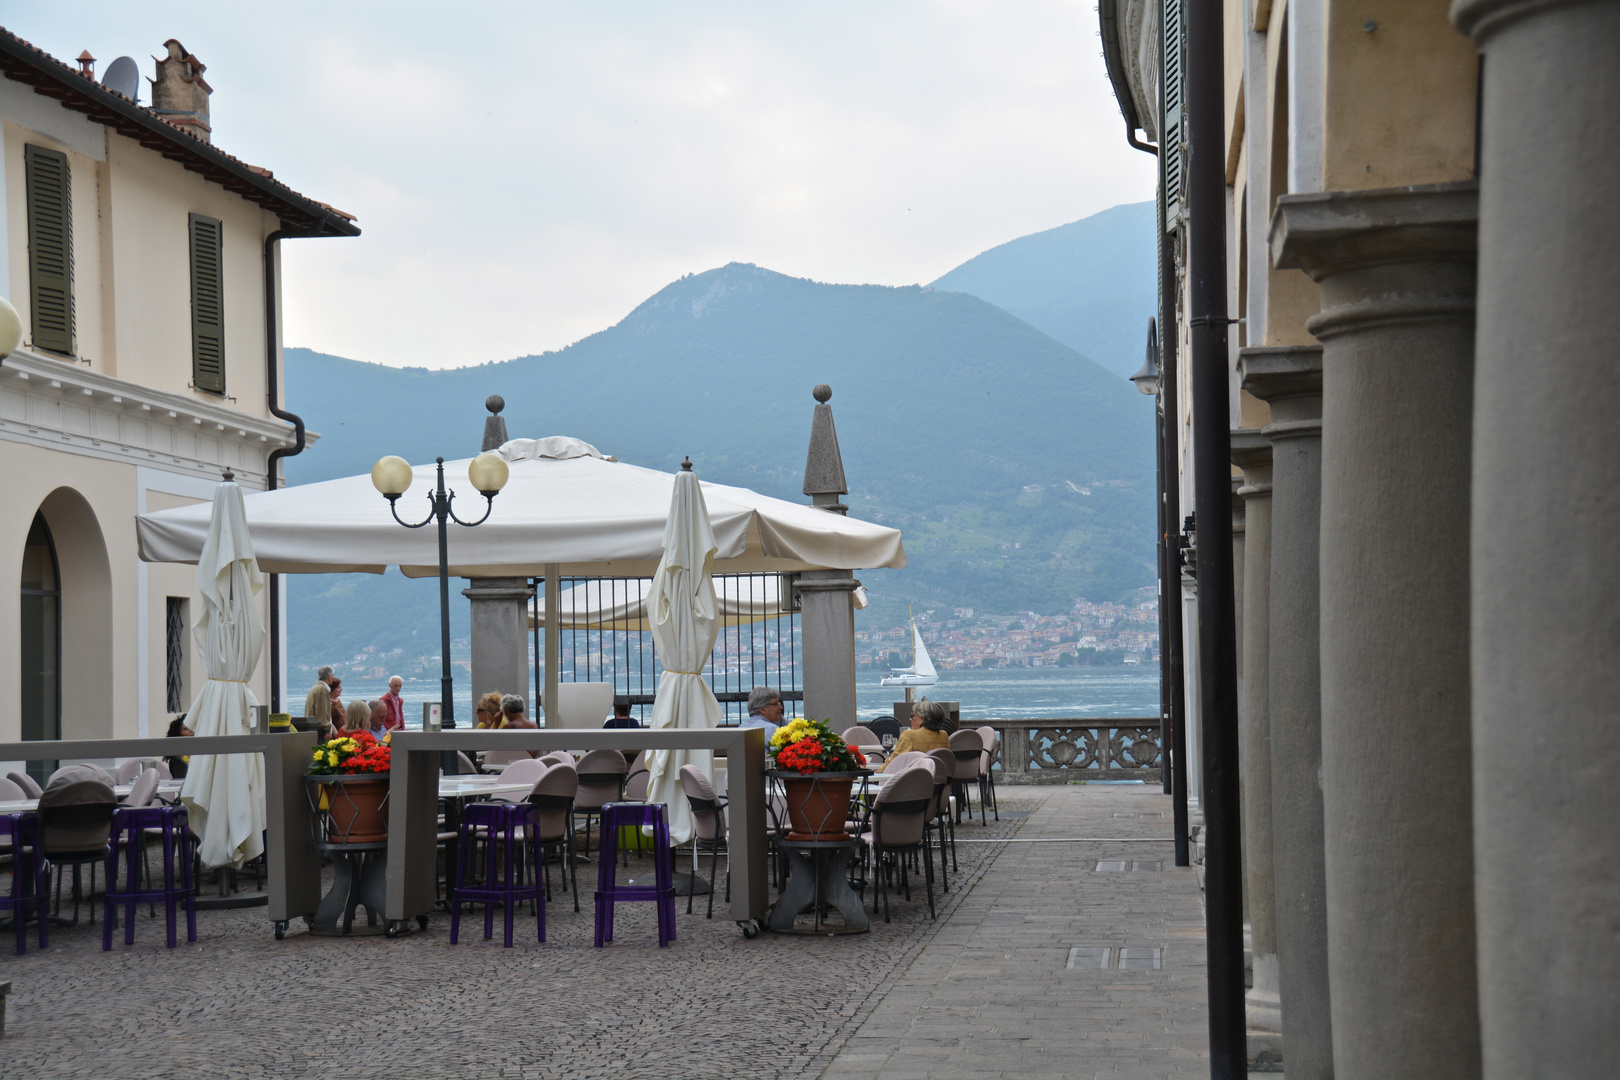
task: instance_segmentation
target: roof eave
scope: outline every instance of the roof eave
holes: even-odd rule
[[[0,27],[0,73],[112,129],[276,215],[289,226],[323,235],[358,236],[361,231],[352,219],[253,170],[249,165],[177,128],[90,79]]]

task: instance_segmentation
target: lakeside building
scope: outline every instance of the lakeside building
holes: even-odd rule
[[[1225,563],[1225,524],[1188,530],[1161,565],[1170,608],[1166,675],[1187,741],[1185,787],[1210,839],[1211,971],[1231,972],[1225,912],[1238,908],[1234,828],[1239,815],[1254,979],[1246,1004],[1247,1035],[1281,1031],[1282,1066],[1291,1078],[1609,1076],[1620,1057],[1620,938],[1615,847],[1620,568],[1612,554],[1620,520],[1620,334],[1607,310],[1620,287],[1620,207],[1612,196],[1620,161],[1620,4],[1610,0],[1426,0],[1348,4],[1340,0],[1102,0],[1099,30],[1129,144],[1159,157],[1160,310],[1142,380],[1159,395],[1171,542],[1197,501],[1202,526],[1232,502],[1232,564]],[[1220,1008],[1211,1020],[1214,1054],[1242,1053],[1244,1010]],[[1241,816],[1235,790],[1201,790],[1205,777],[1241,776]],[[1204,746],[1220,759],[1200,770]]]
[[[174,39],[166,42],[144,107],[129,95],[148,93],[131,77],[116,89],[98,82],[88,52],[74,69],[0,29],[0,107],[4,166],[0,173],[0,289],[22,316],[24,345],[0,363],[0,557],[19,572],[22,586],[0,590],[0,685],[0,739],[104,738],[161,735],[171,715],[187,710],[202,678],[190,627],[199,609],[192,566],[140,563],[132,521],[136,514],[210,499],[226,468],[246,490],[265,489],[284,457],[316,438],[282,408],[279,237],[359,235],[352,217],[292,190],[262,167],[247,164],[213,146],[205,65]],[[251,685],[262,703],[275,698],[271,672],[282,643],[273,632]],[[277,623],[269,588],[260,597],[261,614],[273,629]]]

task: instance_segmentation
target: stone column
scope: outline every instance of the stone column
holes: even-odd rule
[[[527,580],[520,578],[474,578],[461,593],[470,599],[471,633],[471,673],[470,682],[472,701],[490,691],[517,694],[529,702],[531,718],[538,713],[532,695],[529,659],[527,614],[529,601],[534,593]],[[476,717],[470,705],[466,713],[468,727],[476,725]]]
[[[842,731],[856,723],[856,682],[854,641],[854,591],[860,584],[848,570],[803,572],[795,585],[801,600],[800,618],[803,662],[803,717],[827,720],[834,731]]]
[[[1620,326],[1611,310],[1620,291],[1620,214],[1614,200],[1620,153],[1615,107],[1620,98],[1620,3],[1461,2],[1451,10],[1484,53],[1478,335],[1476,358],[1472,559],[1474,839],[1484,1076],[1610,1076],[1620,1061],[1620,868],[1614,857],[1614,823],[1620,820],[1620,664],[1620,366]]]
[[[1475,1078],[1480,1070],[1474,925],[1469,708],[1468,537],[1477,189],[1470,183],[1281,196],[1270,233],[1276,266],[1301,268],[1320,284],[1322,311],[1306,325],[1323,344],[1320,558],[1321,749],[1330,986],[1334,1065],[1340,1078]],[[1310,767],[1308,759],[1291,760],[1278,737],[1280,655],[1272,655],[1274,759],[1293,768],[1274,771],[1274,799],[1282,821],[1281,777]],[[1283,492],[1279,443],[1273,527],[1273,646],[1294,637],[1277,619]],[[1288,1018],[1287,1070],[1298,1076],[1292,1038],[1298,1027],[1284,957],[1283,992]],[[1290,907],[1279,882],[1279,915]],[[1279,869],[1296,856],[1275,851]]]
[[[1283,1052],[1284,1068],[1302,1077],[1334,1076],[1329,976],[1324,836],[1319,638],[1320,611],[1319,548],[1321,502],[1322,352],[1320,347],[1245,348],[1238,366],[1245,390],[1269,404],[1271,423],[1261,432],[1272,444],[1271,550],[1269,598],[1270,630],[1267,700],[1271,750],[1272,848],[1275,887],[1280,1000],[1286,1019]]]
[[[1270,441],[1255,430],[1234,430],[1231,434],[1232,462],[1243,470],[1243,484],[1238,490],[1245,503],[1245,528],[1241,646],[1240,766],[1243,786],[1243,848],[1245,857],[1253,978],[1247,998],[1247,1027],[1275,1032],[1281,1031],[1272,835],[1271,742],[1269,711],[1269,626],[1272,514],[1272,450]]]

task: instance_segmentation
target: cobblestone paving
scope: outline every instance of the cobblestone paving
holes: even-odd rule
[[[1193,870],[1174,868],[1172,845],[1160,843],[1029,843],[1021,841],[1067,837],[1169,837],[1170,800],[1156,788],[1090,786],[1052,789],[1012,844],[988,845],[999,853],[944,925],[890,981],[874,1008],[823,1074],[824,1080],[898,1080],[1061,1077],[1144,1078],[1208,1076],[1207,1017],[1202,904]],[[1121,948],[1162,950],[1159,970],[1119,970]],[[1111,968],[1068,968],[1071,948],[1110,949]],[[1097,871],[1098,862],[1124,864],[1125,871]],[[1158,861],[1159,871],[1130,867]]]
[[[1000,844],[964,844],[937,922],[929,920],[921,889],[893,901],[893,923],[875,919],[871,934],[834,939],[764,935],[749,942],[728,918],[678,915],[678,939],[671,949],[658,950],[651,904],[621,905],[613,945],[592,948],[593,867],[581,875],[582,912],[560,896],[548,908],[548,943],[535,943],[533,922],[520,919],[514,949],[481,938],[481,919],[463,920],[461,945],[448,945],[449,916],[434,915],[428,930],[396,940],[316,938],[296,930],[277,943],[263,908],[199,913],[199,942],[167,950],[161,923],[140,912],[135,945],[101,952],[101,924],[52,929],[50,948],[14,956],[9,935],[0,939],[0,978],[14,981],[0,1057],[0,1078],[367,1078],[613,1078],[658,1080],[817,1077],[896,984],[903,1000],[920,1000],[903,976],[941,934],[956,934],[953,912],[979,906],[985,867],[1006,857]],[[1001,824],[961,826],[963,840],[1012,836],[1053,792],[1019,788],[1003,792]],[[1007,864],[1012,873],[1035,874],[1056,845],[1017,845],[1035,860]]]

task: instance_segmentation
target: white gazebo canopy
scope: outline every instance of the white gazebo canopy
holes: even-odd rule
[[[660,561],[675,475],[615,461],[575,438],[509,440],[499,450],[510,466],[510,477],[486,522],[474,529],[449,526],[449,574],[460,577],[531,577],[552,573],[582,577],[650,577]],[[406,529],[396,522],[368,474],[245,495],[244,508],[260,570],[270,573],[381,572],[395,564],[410,578],[438,575],[436,529]],[[724,485],[701,484],[718,548],[712,569],[718,574],[903,567],[907,561],[898,530]],[[200,504],[137,516],[140,557],[146,561],[196,563],[207,536],[211,506]],[[469,459],[445,463],[446,486],[456,492],[458,513],[474,520],[483,513],[483,499],[468,479]],[[399,501],[400,517],[414,521],[427,515],[426,494],[436,485],[434,464],[414,466],[412,487]]]

